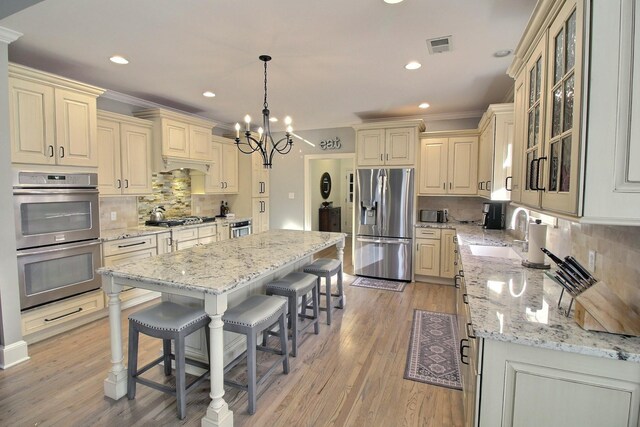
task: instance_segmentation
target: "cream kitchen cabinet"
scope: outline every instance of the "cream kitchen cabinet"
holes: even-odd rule
[[[100,111],[98,115],[98,125],[97,129],[99,161],[98,166],[98,186],[101,196],[108,195],[143,195],[152,193],[151,174],[151,133],[152,124],[148,121],[118,114]]]
[[[217,224],[207,224],[193,227],[177,229],[173,229],[172,232],[173,250],[180,250],[192,247],[201,244],[206,244],[218,241],[217,240]]]
[[[217,241],[221,241],[226,240],[230,238],[230,234],[229,223],[226,221],[222,221],[218,223],[217,224]]]
[[[418,189],[420,195],[476,195],[478,156],[478,140],[477,131],[439,132],[423,133],[421,140],[419,182]]]
[[[514,98],[514,136],[513,143],[512,166],[511,178],[507,184],[507,189],[510,193],[510,201],[518,203],[521,201],[521,193],[523,185],[523,177],[521,172],[522,168],[522,164],[521,160],[524,147],[521,141],[525,140],[527,133],[526,122],[527,118],[525,108],[526,95],[525,88],[525,74],[521,73],[515,81]]]
[[[238,180],[238,150],[232,140],[214,135],[211,139],[212,153],[212,165],[207,173],[203,173],[196,171],[191,171],[192,183],[192,192],[195,194],[233,194],[238,193],[239,189]]]
[[[420,119],[408,121],[388,122],[353,126],[356,131],[356,162],[358,167],[363,166],[414,166],[418,141],[418,133],[424,130],[424,124]]]
[[[252,232],[257,233],[269,230],[269,199],[257,198],[252,198]]]
[[[173,248],[173,241],[171,231],[156,234],[157,242],[157,251],[158,255],[166,253],[172,252]]]
[[[205,172],[213,161],[213,155],[211,141],[211,133],[214,123],[199,118],[162,109],[149,109],[133,112],[136,117],[153,121],[153,150],[154,171],[167,170],[183,167],[193,168]]]
[[[440,243],[441,231],[438,229],[422,228],[416,228],[415,274],[427,276],[440,276]]]
[[[263,157],[258,153],[254,153],[251,155],[252,165],[252,197],[260,197],[262,198],[269,197],[269,187],[270,169],[263,166]]]
[[[154,234],[113,240],[104,242],[102,246],[103,258],[103,265],[107,267],[148,258],[157,255],[157,236]],[[137,288],[128,288],[123,290],[120,296],[123,308],[130,307],[155,298],[159,297],[160,293]],[[105,294],[105,304],[108,304],[108,298]]]
[[[491,104],[481,119],[479,125],[480,134],[479,143],[478,174],[478,182],[477,191],[478,195],[496,201],[510,201],[510,195],[508,186],[511,179],[513,142],[514,138],[514,118],[513,111],[514,107],[512,103],[505,104]]]
[[[581,156],[584,151],[581,132],[583,57],[583,28],[584,2],[572,0],[553,2],[543,1],[531,20],[535,25],[528,26],[509,72],[520,85],[524,75],[524,87],[515,88],[516,101],[520,110],[515,112],[516,116],[524,114],[524,132],[518,132],[516,141],[518,145],[518,181],[521,203],[531,207],[575,216],[580,214],[579,199],[582,192]],[[524,103],[517,97],[524,88]]]
[[[452,229],[443,229],[441,232],[440,271],[439,277],[453,279],[456,273],[456,231]]]
[[[15,64],[9,64],[9,108],[12,157],[13,163],[93,167],[98,167],[96,98],[103,93],[102,89]]]

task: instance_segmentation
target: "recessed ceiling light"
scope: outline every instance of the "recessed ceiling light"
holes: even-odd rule
[[[425,102],[426,103],[423,103],[419,104],[419,108],[424,109],[426,109],[430,107],[430,104],[429,104]]]
[[[512,50],[508,49],[503,50],[495,51],[494,56],[499,58],[509,56],[512,52]]]
[[[390,4],[396,4],[401,2],[404,0],[384,0],[385,3]]]
[[[216,93],[214,93],[210,91],[205,91],[203,94],[203,96],[210,98],[217,96],[214,94]]]
[[[110,60],[111,62],[122,65],[128,64],[130,62],[125,58],[124,57],[117,55],[115,55],[110,58]]]
[[[416,61],[412,61],[405,65],[405,68],[408,70],[415,70],[420,68],[421,66],[422,65],[418,62]]]
[[[272,122],[278,122],[278,119],[275,117],[270,117],[269,121]]]

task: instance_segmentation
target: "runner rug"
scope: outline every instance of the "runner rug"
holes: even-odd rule
[[[364,277],[358,277],[351,283],[351,287],[352,286],[377,289],[393,291],[398,292],[403,292],[407,282],[377,279]]]
[[[425,311],[416,309],[414,312],[412,329],[408,352],[404,378],[407,379],[460,390],[462,389],[456,315]]]

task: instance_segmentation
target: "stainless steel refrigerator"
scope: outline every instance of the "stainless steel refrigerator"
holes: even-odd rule
[[[358,169],[356,179],[356,192],[355,207],[356,231],[354,261],[355,275],[406,281],[411,281],[412,261],[414,182],[414,169],[410,168],[400,169]]]

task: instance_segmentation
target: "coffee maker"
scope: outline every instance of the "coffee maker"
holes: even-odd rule
[[[506,206],[505,203],[499,202],[488,202],[483,204],[483,213],[482,224],[485,229],[504,229],[505,227]]]

